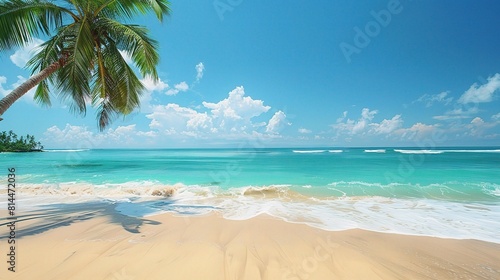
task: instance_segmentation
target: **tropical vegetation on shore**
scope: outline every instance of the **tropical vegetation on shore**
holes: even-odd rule
[[[40,151],[44,148],[41,143],[36,141],[34,136],[30,135],[22,136],[19,138],[12,130],[8,132],[4,131],[0,133],[0,152],[23,152],[36,151]]]
[[[34,74],[26,81],[0,101],[0,118],[12,104],[32,88],[37,86],[34,98],[40,105],[51,106],[51,92],[69,105],[70,110],[84,115],[89,104],[97,109],[98,126],[102,131],[116,116],[128,114],[140,106],[140,96],[145,88],[139,78],[121,54],[124,50],[128,54],[142,76],[149,76],[154,80],[158,79],[156,67],[159,62],[158,43],[150,37],[148,29],[138,25],[121,23],[138,15],[154,14],[160,22],[170,13],[169,1],[164,0],[23,0],[0,1],[0,51],[23,47],[38,37],[47,38],[36,54],[26,65]]]

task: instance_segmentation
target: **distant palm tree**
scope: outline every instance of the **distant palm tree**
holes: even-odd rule
[[[34,98],[40,104],[50,106],[49,83],[55,88],[58,96],[69,103],[71,111],[85,114],[87,103],[98,109],[98,127],[102,130],[112,121],[113,117],[121,114],[126,115],[140,106],[139,97],[145,88],[121,55],[120,50],[126,51],[143,76],[150,75],[154,80],[158,79],[156,67],[159,62],[158,45],[156,41],[149,37],[148,30],[141,26],[122,23],[118,20],[127,20],[139,14],[154,13],[160,22],[170,11],[168,0],[9,0],[0,2],[0,50],[6,50],[27,45],[35,38],[41,36],[51,37],[41,47],[38,53],[27,64],[34,74],[26,81],[0,101],[0,117],[17,100],[38,84]]]

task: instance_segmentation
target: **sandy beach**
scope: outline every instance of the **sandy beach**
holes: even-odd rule
[[[289,223],[264,215],[252,219],[240,221],[227,220],[216,214],[199,217],[177,217],[170,214],[164,214],[141,218],[128,217],[116,212],[111,205],[102,203],[83,203],[70,205],[53,205],[44,211],[20,214],[16,226],[16,273],[7,271],[8,264],[2,261],[0,279],[113,279],[117,280],[134,279],[498,279],[500,272],[500,244],[471,240],[459,240],[381,233],[359,230],[351,230],[334,232],[321,230],[304,225]],[[1,253],[7,251],[6,220],[2,219],[0,246]]]

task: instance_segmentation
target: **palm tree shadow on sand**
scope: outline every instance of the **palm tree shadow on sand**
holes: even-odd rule
[[[141,226],[146,224],[153,225],[158,225],[162,223],[154,220],[144,218],[145,215],[153,213],[159,210],[164,210],[175,214],[186,215],[198,214],[193,209],[213,210],[216,207],[206,206],[176,205],[175,200],[158,200],[154,201],[118,203],[107,201],[63,204],[63,203],[38,206],[38,210],[33,211],[17,216],[16,225],[16,235],[18,238],[26,236],[35,235],[58,228],[68,226],[72,224],[99,217],[108,217],[109,223],[121,225],[124,230],[134,234],[139,234]],[[134,215],[125,215],[116,209],[123,204],[133,205],[134,209],[141,209],[141,211],[134,211]],[[0,220],[0,227],[5,228],[12,221],[3,216]],[[8,234],[1,234],[0,240],[8,238]]]

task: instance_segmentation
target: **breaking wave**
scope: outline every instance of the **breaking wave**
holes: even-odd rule
[[[42,151],[47,152],[81,152],[88,151],[91,149],[49,149],[45,150],[45,149]]]
[[[368,149],[363,151],[366,153],[386,153],[386,150],[384,149]]]
[[[305,185],[298,186],[284,185],[250,186],[225,189],[215,186],[205,185],[165,184],[155,181],[144,181],[119,184],[93,185],[89,183],[73,182],[54,184],[20,184],[17,189],[21,194],[18,201],[20,209],[28,209],[49,204],[71,203],[96,200],[112,203],[117,211],[123,214],[133,216],[146,216],[164,213],[172,213],[176,215],[202,215],[214,212],[220,213],[225,219],[242,220],[265,214],[290,222],[306,224],[310,226],[327,230],[363,229],[383,232],[465,239],[470,238],[499,243],[500,221],[500,185],[491,183],[464,184],[452,182],[443,184],[417,185],[399,183],[383,184],[358,181],[348,182],[344,181],[334,182],[324,187]],[[323,189],[323,195],[312,194],[319,189]],[[5,202],[0,202],[0,207],[4,207]],[[476,195],[478,200],[474,201]]]

